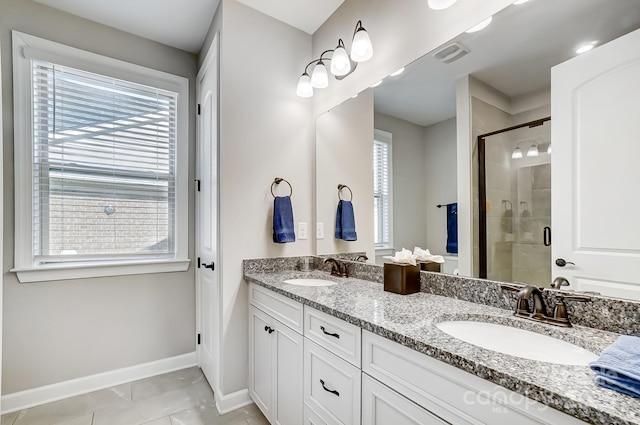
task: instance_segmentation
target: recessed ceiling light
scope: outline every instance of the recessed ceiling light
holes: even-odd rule
[[[395,72],[389,75],[391,76],[395,76],[399,75],[403,73],[405,69],[403,66],[402,68],[401,68]]]
[[[454,4],[455,4],[457,0],[428,0],[428,5],[431,9],[436,10],[441,10],[446,9],[450,7]]]
[[[586,52],[594,48],[596,44],[596,42],[591,42],[591,43],[583,45],[576,49],[576,53],[579,54],[585,53]]]
[[[380,85],[383,81],[384,80],[381,80],[376,83],[370,86],[372,88],[374,88]]]
[[[466,33],[472,33],[477,32],[487,27],[492,21],[492,17],[490,17],[485,20],[467,30]]]

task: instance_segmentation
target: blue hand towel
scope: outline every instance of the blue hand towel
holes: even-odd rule
[[[447,204],[447,234],[446,253],[458,253],[458,237],[457,214],[457,203]]]
[[[336,216],[335,238],[347,241],[357,241],[357,235],[355,227],[355,219],[353,206],[351,201],[340,200],[338,204]]]
[[[640,397],[640,338],[632,336],[622,335],[610,346],[603,350],[599,359],[589,364],[591,368],[595,373],[595,382],[599,385],[635,397]]]
[[[291,200],[290,196],[283,197],[274,197],[274,204],[273,227],[273,242],[280,243],[295,242],[294,223]]]

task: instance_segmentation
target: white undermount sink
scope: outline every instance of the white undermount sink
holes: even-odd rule
[[[314,287],[320,287],[337,285],[337,282],[332,281],[323,279],[309,278],[298,278],[292,279],[284,280],[284,283],[301,286]]]
[[[566,365],[575,365],[584,366],[593,361],[597,360],[599,356],[571,343],[549,336],[517,328],[491,323],[471,321],[445,321],[435,325],[442,331],[465,342],[490,350],[518,357],[545,362]]]

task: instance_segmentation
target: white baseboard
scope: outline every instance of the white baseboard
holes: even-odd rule
[[[2,414],[10,413],[43,404],[78,395],[87,393],[125,383],[195,366],[197,365],[197,358],[196,351],[182,355],[93,375],[44,386],[14,393],[3,395],[1,399]]]
[[[214,390],[214,396],[218,412],[222,415],[230,412],[253,403],[253,400],[250,398],[248,389],[244,389],[227,395],[220,395],[223,394],[219,390]]]

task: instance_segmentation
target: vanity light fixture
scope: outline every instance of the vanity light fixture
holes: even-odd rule
[[[470,28],[466,31],[464,32],[468,33],[472,33],[477,32],[489,26],[492,21],[493,17],[491,16],[478,24]]]
[[[446,9],[450,7],[458,1],[456,0],[428,0],[428,5],[431,9],[436,10],[442,10]]]
[[[389,75],[392,77],[397,76],[403,73],[405,69],[403,66],[402,68],[401,68],[395,72]]]
[[[527,152],[527,157],[537,157],[539,154],[539,152],[537,144],[533,143],[529,148]]]
[[[523,153],[519,146],[517,146],[512,153],[512,159],[518,159],[523,158]]]
[[[332,50],[327,50],[322,53],[319,58],[312,61],[306,66],[298,82],[296,94],[301,97],[309,97],[313,96],[313,88],[328,88],[329,80],[329,74],[325,62],[331,63],[329,69],[336,79],[342,79],[354,71],[358,63],[369,60],[373,55],[373,48],[370,38],[361,21],[358,21],[355,28],[352,41],[352,45],[350,54],[348,54],[343,40],[339,38],[337,47]],[[313,72],[309,76],[309,67],[314,65]],[[325,57],[330,52],[331,56]]]

